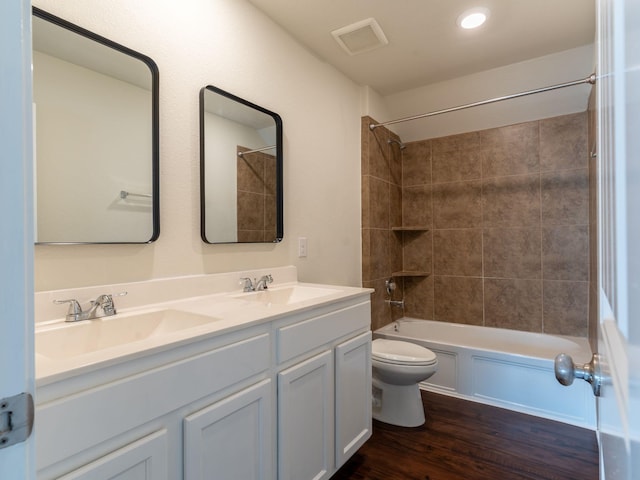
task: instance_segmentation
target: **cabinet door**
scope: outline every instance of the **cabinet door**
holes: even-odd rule
[[[278,480],[319,480],[329,478],[333,468],[334,420],[333,352],[328,350],[288,369],[278,373]]]
[[[87,465],[59,478],[59,480],[168,480],[167,467],[167,432],[163,429],[115,451]]]
[[[184,480],[273,480],[272,410],[271,406],[272,392],[270,379],[267,379],[184,418],[183,424],[184,434]]]
[[[336,437],[336,468],[340,468],[372,434],[372,414],[371,410],[372,400],[371,373],[371,332],[366,332],[337,346],[335,350],[335,377],[336,399],[335,423]]]

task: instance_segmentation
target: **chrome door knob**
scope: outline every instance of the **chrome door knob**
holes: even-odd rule
[[[592,358],[590,362],[582,365],[576,365],[571,357],[565,353],[561,353],[555,357],[554,366],[555,375],[558,382],[565,386],[570,386],[573,382],[574,378],[579,378],[584,380],[591,384],[595,396],[599,396],[602,380],[600,369],[600,363],[598,354],[593,354]]]

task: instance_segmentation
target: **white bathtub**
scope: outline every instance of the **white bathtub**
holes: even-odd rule
[[[437,354],[438,362],[438,372],[420,385],[423,389],[492,405],[592,429],[595,429],[595,400],[589,384],[578,379],[570,387],[563,387],[556,381],[553,369],[553,359],[561,351],[572,356],[576,364],[590,361],[591,353],[587,340],[583,338],[558,336],[495,328],[473,326],[404,318],[375,331],[373,336],[413,342],[425,346]]]

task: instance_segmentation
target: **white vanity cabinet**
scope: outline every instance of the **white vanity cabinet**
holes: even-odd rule
[[[189,459],[200,458],[204,466],[213,453],[203,452],[203,448],[212,448],[211,441],[219,440],[241,442],[240,437],[251,437],[253,444],[243,446],[243,462],[254,462],[258,468],[267,468],[260,476],[244,478],[271,479],[269,471],[273,454],[271,410],[273,391],[270,375],[271,341],[268,324],[260,327],[195,343],[93,372],[85,379],[78,377],[40,388],[40,398],[36,407],[36,458],[38,479],[66,478],[99,480],[115,478],[130,479],[179,479],[186,475],[190,478],[213,478],[207,475],[199,476],[193,469],[183,472],[183,435],[196,453],[189,452]],[[236,438],[224,438],[234,428],[238,429]],[[244,415],[255,415],[253,420],[244,419]],[[264,435],[253,438],[255,431],[259,431]],[[84,379],[94,384],[83,384]],[[200,445],[195,435],[200,434]],[[224,448],[224,443],[215,448]]]
[[[73,375],[47,378],[37,386],[35,421],[37,478],[75,480],[210,480],[317,480],[329,478],[371,435],[371,344],[369,291],[360,291],[348,297],[291,310],[264,309],[265,318],[218,333],[206,333],[148,352],[75,370]]]
[[[308,319],[276,327],[277,357],[283,368],[277,373],[278,385],[278,480],[320,480],[329,478],[371,435],[371,360],[370,303],[366,302],[347,307]]]

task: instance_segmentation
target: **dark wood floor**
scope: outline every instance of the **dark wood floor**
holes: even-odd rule
[[[598,480],[598,452],[595,432],[568,425],[481,404],[422,391],[427,419],[425,426],[414,428],[401,428],[374,421],[372,438],[332,477],[332,480],[588,480]]]

